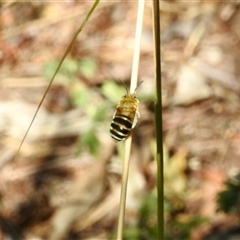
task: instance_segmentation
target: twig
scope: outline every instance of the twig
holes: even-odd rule
[[[121,240],[123,236],[123,229],[125,212],[126,200],[127,191],[127,187],[129,168],[130,157],[131,147],[132,137],[131,134],[125,142],[125,151],[124,162],[122,180],[121,193],[120,202],[119,217],[118,221],[117,238],[119,240]],[[142,27],[143,19],[144,7],[145,1],[143,0],[139,0],[138,9],[137,22],[136,26],[135,43],[132,71],[130,89],[130,93],[134,93],[135,90],[137,86],[138,71],[139,65],[140,48],[141,42]]]

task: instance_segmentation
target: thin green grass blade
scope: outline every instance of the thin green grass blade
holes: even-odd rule
[[[161,71],[161,53],[160,30],[160,0],[153,0],[153,11],[154,29],[155,51],[155,61],[156,93],[155,111],[156,131],[156,143],[157,151],[156,155],[157,163],[157,181],[158,203],[158,240],[164,240],[164,178],[163,174],[164,170],[163,161],[164,163],[163,156],[163,145],[162,122],[162,102]]]
[[[74,35],[72,39],[58,65],[55,72],[52,77],[48,86],[44,93],[44,94],[38,106],[36,111],[28,128],[21,142],[13,160],[14,161],[15,161],[27,136],[36,117],[38,113],[47,94],[58,72],[61,67],[63,62],[70,51],[72,47],[78,36],[83,29],[90,18],[92,14],[96,8],[100,0],[96,0],[95,2],[88,13],[86,17],[75,34]]]

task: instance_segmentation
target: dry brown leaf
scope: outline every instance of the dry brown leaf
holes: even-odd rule
[[[198,100],[200,100],[208,98],[212,95],[211,87],[207,84],[206,80],[207,80],[205,76],[201,74],[198,70],[189,64],[185,64],[181,66],[179,74],[177,81],[177,85],[175,93],[173,99],[173,103],[178,105],[179,104],[190,104]]]

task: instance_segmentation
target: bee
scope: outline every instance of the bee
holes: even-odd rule
[[[128,93],[124,96],[123,96],[119,103],[118,102],[117,108],[113,116],[113,119],[110,126],[110,133],[112,138],[116,141],[122,141],[127,139],[130,134],[132,129],[135,127],[140,116],[138,109],[139,101],[136,97],[136,91],[137,87],[134,92],[135,93],[129,93],[125,85],[127,92]]]

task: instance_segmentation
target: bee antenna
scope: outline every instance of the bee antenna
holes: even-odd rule
[[[129,91],[125,83],[120,79],[117,80],[121,83],[122,83],[122,84],[126,90],[127,93],[129,93]]]
[[[137,89],[143,82],[142,80],[137,86],[134,91],[135,93]]]

